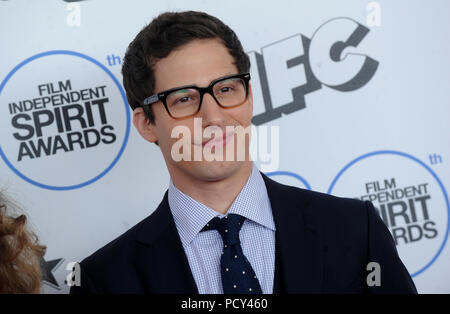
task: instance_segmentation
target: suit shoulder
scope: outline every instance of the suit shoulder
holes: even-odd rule
[[[369,218],[368,211],[373,208],[371,204],[357,199],[336,196],[320,192],[291,187],[288,193],[292,204],[299,204],[295,210],[301,214],[306,225],[311,227],[319,233],[326,244],[335,248],[339,248],[346,245],[351,242],[354,246],[364,250],[368,235]]]
[[[341,214],[354,215],[363,208],[364,210],[366,206],[365,202],[355,198],[342,197],[315,191],[303,190],[311,199],[312,205],[331,215],[331,214],[336,213]]]
[[[354,216],[368,205],[365,202],[355,198],[342,197],[320,192],[282,184],[278,183],[285,194],[285,196],[292,200],[296,200],[296,203],[306,204],[310,207],[312,207],[317,214],[325,214],[333,216],[336,215],[349,215]]]
[[[332,195],[321,192],[309,190],[289,185],[283,184],[272,179],[262,173],[262,176],[265,182],[269,195],[276,198],[281,198],[291,202],[296,202],[293,204],[300,204],[305,205],[311,203],[315,206],[323,209],[324,210],[333,210],[345,207],[346,208],[352,208],[364,206],[364,202],[360,200],[352,198],[342,197]]]
[[[308,190],[301,188],[282,184],[272,180],[269,184],[271,190],[272,196],[280,200],[285,205],[302,215],[304,220],[312,225],[316,225],[319,229],[328,231],[337,230],[340,232],[346,230],[351,233],[356,232],[356,234],[364,234],[367,232],[368,220],[368,210],[373,208],[371,203],[362,201],[358,199],[336,196],[320,192]]]

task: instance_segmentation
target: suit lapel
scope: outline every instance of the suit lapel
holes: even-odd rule
[[[279,251],[279,264],[278,274],[284,289],[281,290],[285,293],[320,293],[322,289],[323,263],[323,247],[319,237],[315,230],[315,222],[312,215],[309,214],[310,207],[309,206],[310,200],[306,195],[302,196],[298,191],[295,191],[290,187],[277,183],[261,173],[265,182],[270,200],[276,228],[276,240]]]
[[[168,193],[166,192],[163,199],[159,206],[151,216],[145,220],[137,235],[137,240],[139,244],[137,248],[135,264],[138,272],[140,273],[146,292],[167,293],[179,293],[198,294],[198,290],[180,239],[168,204]]]

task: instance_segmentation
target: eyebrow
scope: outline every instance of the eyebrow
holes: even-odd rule
[[[191,89],[179,89],[181,90],[176,90],[175,93],[185,93]]]
[[[200,86],[196,84],[183,85],[176,87],[171,88],[162,90],[161,92],[157,93],[158,94],[162,92],[170,91],[175,90],[192,87],[194,86],[197,87],[206,87],[210,86],[212,82],[225,78],[229,76],[236,75],[240,73],[229,73],[220,77],[213,79],[205,86]]]

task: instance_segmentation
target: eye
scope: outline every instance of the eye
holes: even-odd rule
[[[232,87],[228,86],[224,86],[226,87],[221,87],[219,91],[221,93],[226,93],[232,91]]]
[[[183,90],[178,90],[169,94],[166,99],[167,104],[170,106],[188,106],[197,102],[199,97],[198,92],[198,91],[190,89],[181,89]]]
[[[186,97],[183,97],[177,100],[179,101],[176,102],[182,102],[180,103],[186,102],[190,100],[190,97],[188,96],[184,96]]]
[[[177,106],[188,105],[192,103],[193,103],[193,98],[190,96],[184,96],[177,99],[170,104],[173,106]]]
[[[218,83],[215,89],[217,95],[221,95],[223,96],[237,92],[237,91],[239,87],[239,79],[235,79],[234,78],[230,79],[227,79]]]

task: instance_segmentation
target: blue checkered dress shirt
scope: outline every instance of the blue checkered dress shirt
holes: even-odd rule
[[[180,191],[170,179],[168,194],[169,205],[195,281],[200,294],[223,294],[221,279],[220,261],[223,245],[222,238],[216,229],[212,232],[199,232],[212,218],[225,216],[202,204]],[[251,175],[241,191],[232,204],[227,213],[233,213],[241,215],[246,218],[239,235],[243,251],[255,272],[259,281],[264,294],[269,294],[273,292],[275,264],[275,227],[270,202],[264,181],[257,167],[253,164]]]

